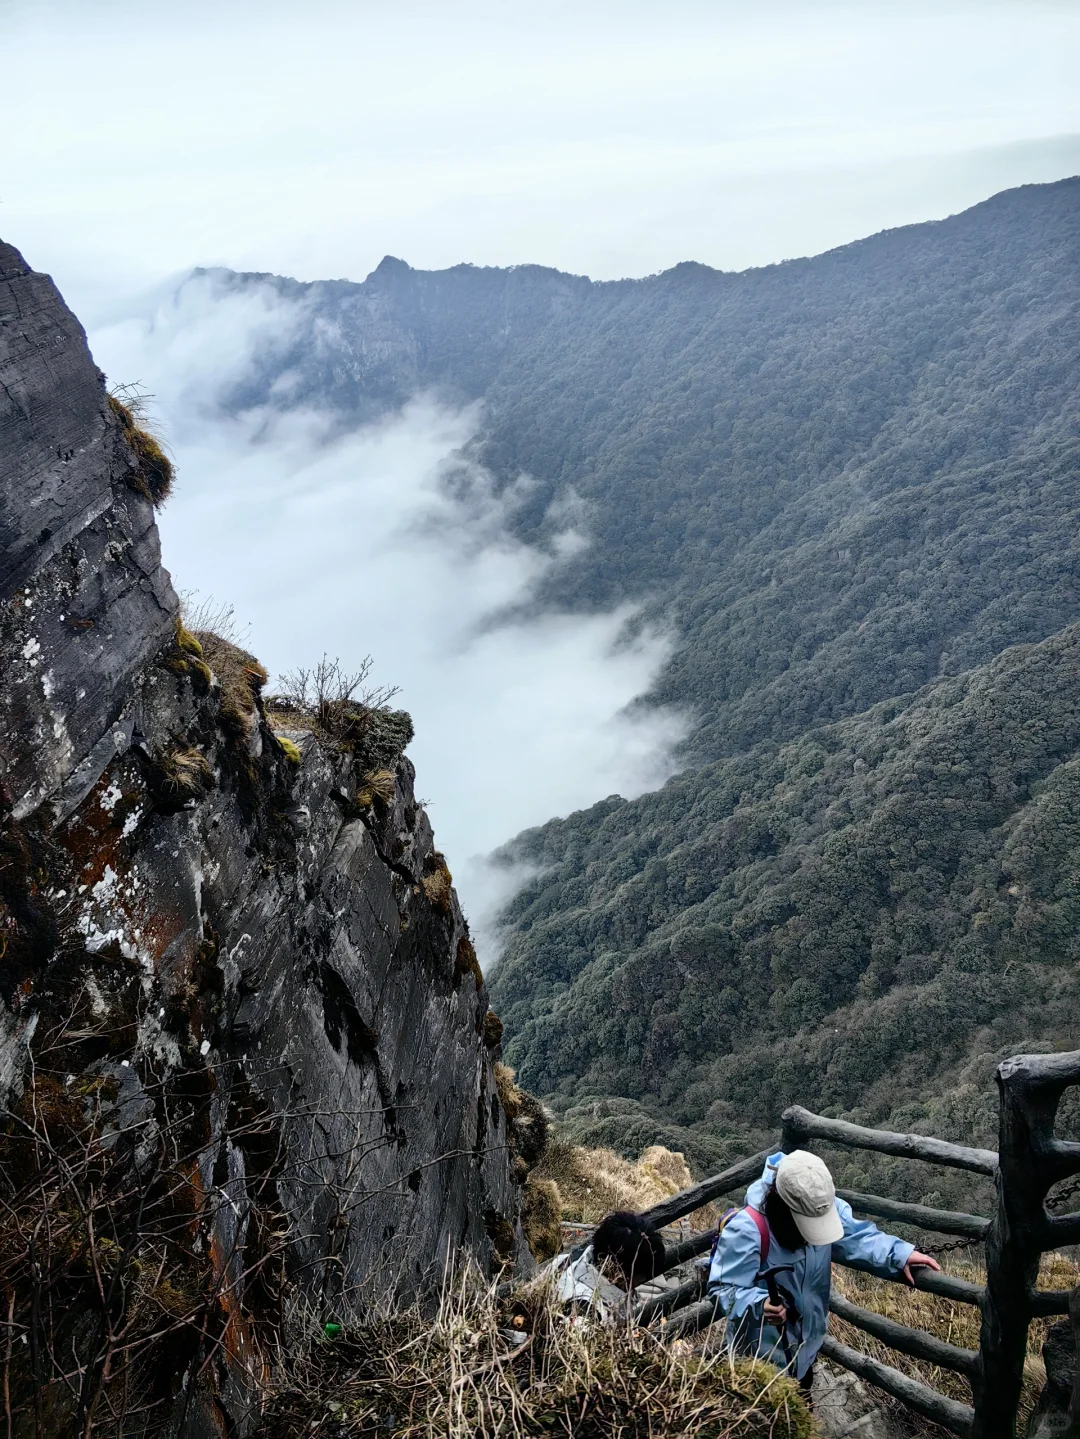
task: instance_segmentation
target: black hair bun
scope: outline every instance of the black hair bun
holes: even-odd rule
[[[626,1211],[617,1211],[605,1216],[593,1234],[593,1251],[598,1262],[608,1257],[617,1264],[630,1288],[649,1281],[665,1269],[666,1253],[663,1239],[641,1215]]]

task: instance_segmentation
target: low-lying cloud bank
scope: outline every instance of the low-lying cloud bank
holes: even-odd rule
[[[111,383],[138,382],[154,395],[153,412],[175,450],[178,488],[160,518],[165,558],[179,587],[231,605],[250,630],[250,645],[274,675],[311,663],[325,653],[353,669],[370,652],[376,682],[397,684],[418,730],[411,751],[432,819],[488,959],[495,947],[494,917],[522,876],[488,863],[486,855],[522,829],[617,792],[629,797],[658,785],[673,771],[672,751],[687,729],[684,718],[671,710],[626,707],[647,690],[670,653],[670,638],[655,631],[630,635],[631,607],[589,615],[528,609],[537,584],[589,540],[570,520],[547,550],[520,543],[509,526],[528,479],[498,493],[489,475],[460,458],[480,419],[478,407],[453,412],[421,396],[379,424],[341,433],[338,417],[285,406],[229,415],[219,403],[266,351],[288,339],[299,311],[266,286],[228,292],[206,275],[174,285],[128,308],[92,333],[92,346]]]

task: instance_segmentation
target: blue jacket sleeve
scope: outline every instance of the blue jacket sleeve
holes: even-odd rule
[[[730,1319],[737,1321],[749,1312],[755,1322],[760,1322],[762,1306],[768,1297],[767,1290],[754,1284],[760,1268],[761,1241],[757,1226],[744,1212],[732,1217],[722,1231],[711,1262],[707,1288],[708,1297],[718,1296],[723,1313]]]
[[[838,1197],[836,1206],[844,1227],[844,1237],[832,1245],[832,1255],[836,1259],[855,1264],[882,1277],[892,1277],[900,1273],[915,1249],[914,1245],[880,1231],[872,1221],[856,1220],[849,1205]]]

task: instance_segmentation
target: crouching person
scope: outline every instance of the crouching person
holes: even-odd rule
[[[886,1278],[902,1276],[911,1284],[914,1267],[940,1268],[936,1261],[899,1238],[881,1232],[872,1222],[855,1220],[849,1205],[837,1198],[832,1177],[824,1161],[807,1151],[770,1155],[762,1175],[747,1191],[746,1207],[732,1214],[722,1226],[711,1260],[707,1291],[727,1318],[728,1343],[739,1352],[765,1358],[796,1377],[805,1391],[811,1390],[814,1364],[827,1329],[833,1259],[857,1263],[859,1267]]]
[[[603,1323],[626,1323],[630,1317],[631,1293],[636,1286],[650,1281],[665,1268],[665,1248],[661,1236],[650,1229],[641,1216],[630,1212],[614,1212],[603,1219],[594,1232],[591,1241],[584,1249],[557,1256],[552,1262],[548,1273],[555,1287],[555,1299],[573,1314],[586,1315]]]

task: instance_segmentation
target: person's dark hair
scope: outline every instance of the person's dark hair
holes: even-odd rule
[[[621,1211],[608,1214],[597,1227],[592,1239],[594,1256],[598,1263],[610,1258],[619,1268],[629,1288],[649,1281],[664,1269],[666,1254],[661,1235],[651,1230],[641,1215]]]
[[[790,1250],[800,1249],[806,1242],[798,1228],[790,1208],[778,1192],[774,1184],[767,1189],[761,1212],[764,1214],[773,1235],[782,1246]]]

